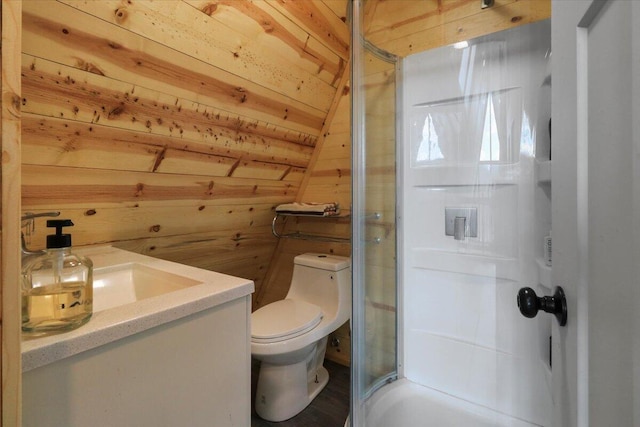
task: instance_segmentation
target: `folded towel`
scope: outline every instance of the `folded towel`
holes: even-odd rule
[[[283,204],[276,207],[276,212],[284,214],[298,214],[303,215],[326,216],[339,215],[339,205],[336,203],[299,203],[295,202],[293,203]]]

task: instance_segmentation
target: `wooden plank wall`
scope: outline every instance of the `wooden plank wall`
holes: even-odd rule
[[[337,202],[341,208],[341,217],[334,218],[287,217],[285,221],[278,220],[278,229],[284,234],[295,232],[343,239],[343,242],[326,242],[284,238],[279,241],[263,287],[256,294],[254,308],[258,308],[276,300],[283,299],[288,291],[293,271],[293,260],[295,256],[308,252],[329,253],[344,256],[350,256],[351,248],[350,242],[351,228],[350,210],[351,204],[351,187],[350,100],[350,89],[346,79],[339,88],[340,96],[331,114],[332,119],[322,134],[310,168],[311,172],[306,175],[302,185],[307,191],[301,191],[297,201],[308,202]],[[327,349],[327,358],[348,366],[350,351],[350,338],[348,324],[331,337],[330,344]],[[339,341],[340,345],[331,345],[331,341],[335,343]]]
[[[20,65],[21,41],[20,36],[22,2],[3,0],[1,4],[1,21],[2,43],[1,47],[2,93],[0,120],[1,137],[0,142],[2,157],[0,164],[1,177],[0,182],[1,207],[0,238],[0,274],[2,286],[0,293],[0,358],[2,367],[0,377],[2,388],[0,403],[0,424],[4,427],[18,427],[22,425],[21,394],[21,312],[19,240],[20,206],[20,141],[21,111]]]
[[[350,160],[351,156],[350,131],[350,90],[346,80],[341,84],[340,97],[337,101],[330,124],[322,135],[309,172],[304,180],[306,191],[301,191],[297,200],[303,202],[337,202],[342,210],[339,218],[288,217],[277,221],[279,233],[288,234],[296,231],[305,234],[342,238],[346,240],[350,239],[351,173]],[[286,297],[293,270],[293,259],[296,255],[306,252],[320,252],[324,251],[346,256],[350,255],[350,243],[320,244],[315,241],[282,238],[279,243],[266,283],[257,294],[254,302],[256,308]]]
[[[269,269],[264,286],[255,293],[254,309],[285,297],[288,291],[293,271],[293,260],[295,256],[308,252],[330,253],[350,257],[351,247],[349,240],[351,232],[350,212],[351,204],[351,150],[350,127],[351,101],[348,74],[344,76],[338,87],[338,92],[319,140],[309,167],[309,171],[302,182],[296,201],[303,202],[336,202],[341,206],[341,218],[320,218],[288,217],[285,223],[279,222],[279,229],[284,233],[298,232],[308,234],[341,238],[345,242],[323,242],[293,239],[280,239]],[[330,338],[339,338],[340,345],[332,346],[330,341],[327,351],[327,358],[348,366],[350,353],[350,340],[348,324]],[[347,0],[332,0],[331,4],[335,13],[346,22]]]
[[[24,2],[22,66],[23,150],[22,211],[59,211],[77,225],[72,230],[74,245],[109,243],[128,250],[252,279],[259,291],[277,243],[269,229],[275,205],[295,200],[343,77],[349,53],[349,33],[343,14],[335,14],[345,1],[215,0],[32,1]],[[41,249],[47,231],[40,221],[29,245]]]

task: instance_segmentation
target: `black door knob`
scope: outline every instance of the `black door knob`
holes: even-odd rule
[[[556,287],[553,296],[538,297],[532,288],[526,287],[520,289],[517,296],[517,303],[521,313],[526,317],[531,318],[535,317],[539,310],[554,314],[559,322],[560,326],[565,326],[567,322],[567,305],[565,295],[561,287]]]

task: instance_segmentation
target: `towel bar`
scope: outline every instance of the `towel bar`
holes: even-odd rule
[[[342,243],[351,241],[350,237],[339,237],[325,236],[296,232],[284,234],[280,234],[276,229],[276,224],[279,217],[282,216],[286,218],[288,216],[300,216],[320,218],[338,218],[338,216],[321,216],[315,215],[293,214],[283,214],[277,213],[274,217],[272,223],[272,233],[275,237],[280,238],[287,238],[318,241],[325,242],[329,242]]]
[[[287,238],[325,242],[331,242],[340,243],[351,242],[351,237],[341,237],[325,236],[295,232],[284,234],[280,234],[276,229],[276,225],[277,221],[280,216],[285,217],[291,216],[302,217],[310,217],[322,219],[335,218],[343,218],[346,216],[324,216],[304,214],[276,213],[272,221],[272,234],[277,238]],[[376,237],[366,242],[380,244],[383,239],[379,237]],[[378,212],[366,218],[378,219],[382,216]]]

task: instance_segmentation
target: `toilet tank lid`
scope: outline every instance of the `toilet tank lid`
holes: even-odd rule
[[[339,271],[350,267],[350,258],[341,256],[317,253],[307,253],[296,256],[293,264],[300,265],[331,271]]]

